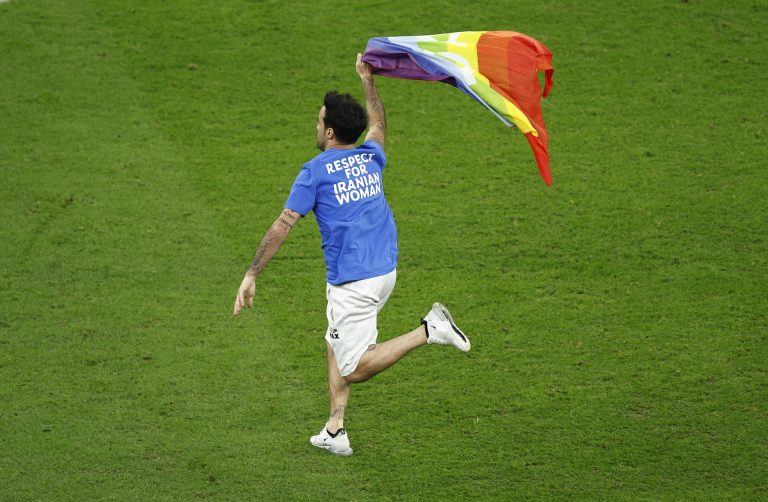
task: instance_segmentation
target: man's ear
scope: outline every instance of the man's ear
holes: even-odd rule
[[[326,128],[325,132],[325,136],[327,140],[333,140],[335,137],[335,131],[331,128]]]

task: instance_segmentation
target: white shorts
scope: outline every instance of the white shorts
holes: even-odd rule
[[[337,285],[326,284],[328,329],[325,338],[332,348],[341,376],[346,376],[354,372],[362,356],[377,339],[377,315],[386,303],[394,288],[396,280],[396,270],[387,274],[368,279]]]

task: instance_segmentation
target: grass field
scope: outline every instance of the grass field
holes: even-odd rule
[[[14,0],[0,4],[0,279],[0,500],[265,500],[269,499],[414,500],[508,499],[517,500],[768,500],[768,190],[767,5],[761,1],[451,2],[169,1]],[[379,320],[382,340],[412,329],[434,300],[447,304],[474,344],[467,356],[446,348],[424,347],[370,382],[353,388],[346,423],[356,454],[338,459],[307,444],[326,418],[324,265],[314,217],[300,223],[259,282],[254,311],[230,317],[237,286],[264,231],[279,213],[300,165],[314,155],[314,125],[322,94],[334,88],[362,96],[353,61],[369,37],[495,29],[519,30],[544,42],[554,52],[555,84],[544,108],[550,139],[554,187],[541,183],[527,142],[466,96],[448,85],[378,78],[389,121],[386,190],[400,233],[399,285]]]

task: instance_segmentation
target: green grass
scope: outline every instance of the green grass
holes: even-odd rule
[[[768,282],[766,132],[768,102],[761,87],[768,74],[768,8],[759,1],[539,2],[329,2],[223,1],[151,2],[14,0],[0,5],[0,279],[0,500],[498,499],[749,500],[768,498]],[[347,422],[356,455],[341,460],[307,444],[327,414],[324,353],[324,267],[313,217],[297,226],[258,284],[255,310],[230,318],[236,288],[261,236],[280,210],[299,166],[314,154],[314,122],[323,92],[334,88],[362,95],[353,60],[370,36],[419,34],[507,28],[536,36],[554,52],[555,86],[545,106],[555,187],[541,183],[527,142],[457,90],[443,84],[377,79],[390,124],[385,188],[398,223],[401,255],[398,285],[379,322],[382,339],[410,330],[435,299],[447,304],[474,343],[471,353],[422,348],[370,382],[353,388]]]

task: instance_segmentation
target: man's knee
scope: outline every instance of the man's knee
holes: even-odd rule
[[[373,375],[368,372],[362,364],[359,364],[355,371],[348,375],[343,377],[348,383],[359,383],[364,382],[370,379]]]

